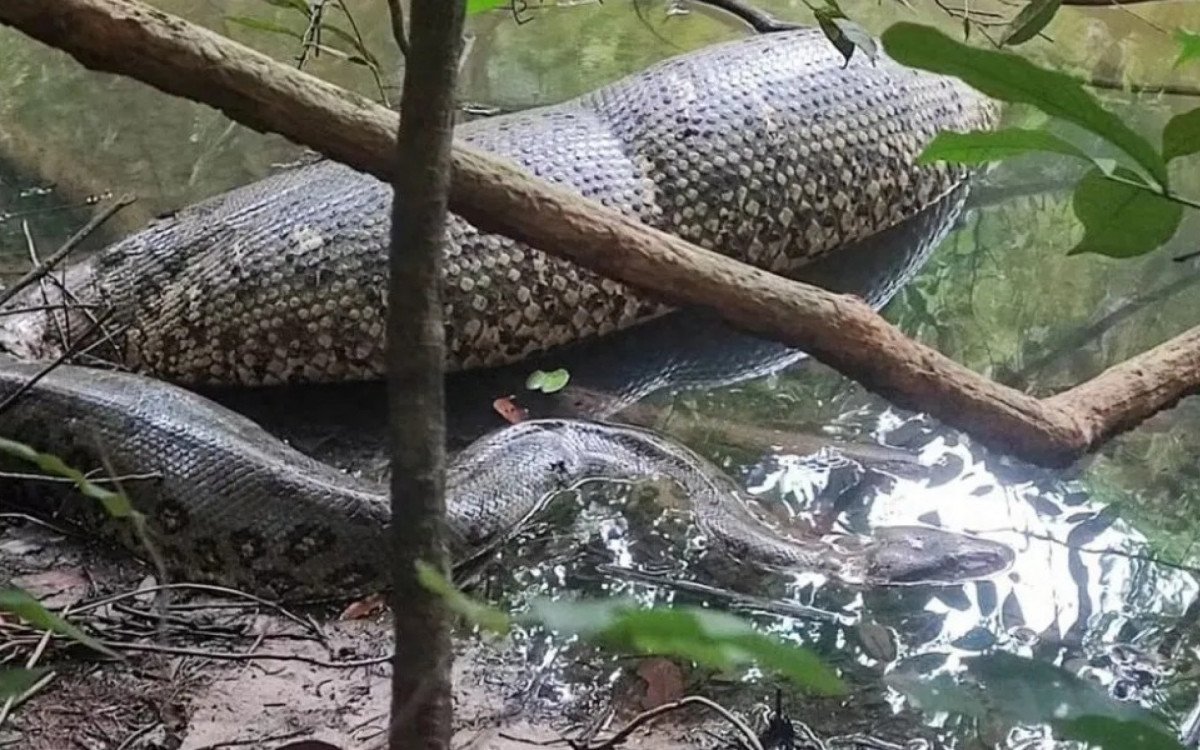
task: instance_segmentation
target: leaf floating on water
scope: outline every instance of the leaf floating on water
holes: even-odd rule
[[[897,656],[897,648],[891,630],[884,626],[873,622],[864,622],[858,626],[858,634],[865,652],[870,656],[880,662],[889,663],[895,660]]]
[[[962,660],[966,669],[958,680],[947,674],[930,676],[898,670],[884,677],[886,683],[909,697],[914,703],[927,712],[945,712],[992,720],[998,717],[1016,724],[1050,724],[1059,738],[1086,741],[1090,747],[1106,750],[1183,750],[1161,719],[1153,713],[1135,704],[1118,702],[1098,685],[1050,664],[1001,652]]]
[[[539,391],[549,394],[562,390],[569,383],[570,375],[564,367],[548,372],[540,370],[536,370],[527,377],[526,387],[531,390]]]

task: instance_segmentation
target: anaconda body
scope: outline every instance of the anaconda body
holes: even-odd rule
[[[828,252],[886,229],[926,208],[966,178],[962,171],[945,165],[916,166],[915,157],[937,130],[985,128],[994,114],[988,102],[956,81],[857,56],[847,65],[818,30],[797,30],[720,45],[679,57],[562,105],[467,124],[457,131],[462,140],[515,161],[537,175],[698,244],[773,271],[788,273]],[[77,299],[113,310],[104,328],[111,344],[92,351],[140,372],[186,384],[318,382],[379,378],[383,373],[384,298],[391,190],[386,184],[329,162],[285,172],[184,210],[69,270],[66,281]],[[668,308],[621,285],[497,235],[482,233],[454,218],[448,232],[444,285],[449,370],[510,363],[557,345],[621,329],[663,313]],[[86,318],[52,323],[40,314],[4,319],[0,342],[10,352],[44,358],[61,348],[64,335],[87,329]]]
[[[128,374],[65,366],[50,373],[25,393],[0,419],[0,436],[27,442],[78,467],[125,478],[121,486],[147,522],[148,537],[174,573],[189,580],[210,581],[278,597],[349,595],[388,587],[389,507],[386,488],[341,472],[292,449],[244,417],[180,387]],[[692,451],[653,433],[632,427],[571,420],[541,420],[517,424],[479,440],[454,459],[447,476],[448,514],[455,556],[461,558],[513,530],[546,499],[587,479],[662,478],[676,483],[692,509],[700,529],[735,558],[773,568],[821,571],[847,582],[884,584],[959,580],[994,573],[1010,565],[1011,551],[999,544],[922,527],[886,529],[871,540],[846,539],[840,545],[818,539],[787,537],[751,514],[734,482]],[[30,464],[0,453],[2,497],[44,513],[56,503],[59,517],[100,530],[138,551],[146,551],[128,518],[113,518],[69,484],[16,479],[13,472],[30,473]],[[21,389],[41,368],[0,358],[0,400]]]

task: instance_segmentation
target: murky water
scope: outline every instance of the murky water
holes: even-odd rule
[[[957,669],[965,656],[999,650],[1036,657],[1098,680],[1115,697],[1161,711],[1173,722],[1183,722],[1198,698],[1195,560],[1200,407],[1192,401],[1157,417],[1068,472],[1048,472],[1014,464],[923,418],[902,413],[824,368],[809,364],[730,387],[651,399],[675,415],[664,424],[741,481],[776,519],[866,535],[879,526],[923,523],[1003,541],[1018,552],[1012,571],[993,579],[946,588],[855,589],[812,574],[753,578],[718,564],[687,515],[641,487],[599,486],[562,500],[481,573],[498,598],[517,608],[536,596],[573,592],[631,596],[646,602],[701,602],[745,611],[773,633],[810,644],[846,672],[856,691],[848,702],[792,700],[793,714],[831,735],[863,730],[902,740],[917,736],[962,747],[1053,748],[1041,727],[1016,729],[942,718],[924,724],[882,680],[884,674],[928,676]],[[1200,269],[1172,258],[1195,249],[1195,216],[1170,246],[1142,259],[1122,261],[1066,255],[1079,235],[1067,199],[1071,165],[1042,158],[999,169],[984,178],[969,212],[886,314],[902,328],[971,367],[1040,394],[1071,385],[1196,323]],[[134,190],[142,199],[113,231],[137,226],[148,217],[265,174],[298,152],[278,138],[250,133],[199,105],[170,100],[131,82],[86,73],[64,57],[0,30],[0,252],[6,267],[24,264],[30,242],[46,253],[81,223],[89,197]],[[610,3],[528,11],[529,24],[498,13],[473,20],[472,50],[464,66],[463,99],[510,108],[561,100],[683,49],[739,36],[743,30],[711,13],[667,14],[661,4]],[[1161,3],[1121,10],[1067,10],[1031,48],[1038,58],[1114,80],[1198,82],[1196,72],[1173,71],[1174,46],[1164,29],[1200,24],[1200,13],[1189,3]],[[829,492],[793,453],[678,426],[698,419],[913,451],[920,468],[900,473],[868,465],[868,478],[842,493]],[[590,690],[605,691],[624,661],[616,657],[550,641],[534,632],[521,643],[548,666],[536,698],[548,705],[573,704],[586,714]],[[286,10],[251,0],[157,3],[283,58],[294,56],[294,40],[236,26],[227,16],[256,16],[297,28]],[[1196,104],[1186,99],[1109,93],[1108,100],[1154,139],[1167,118]],[[862,2],[842,6],[875,32],[912,14],[953,31],[961,27],[936,8]],[[720,675],[707,686],[741,707],[767,704],[773,682],[750,675]],[[381,58],[385,85],[396,82],[381,3],[353,3],[358,21]],[[312,71],[374,96],[379,90],[368,71],[325,54],[312,62]],[[1179,167],[1177,189],[1200,196],[1200,173]],[[806,18],[800,2],[761,3],[784,18]],[[1037,116],[1014,110],[1013,123],[1037,124]],[[742,592],[735,601],[698,585]]]

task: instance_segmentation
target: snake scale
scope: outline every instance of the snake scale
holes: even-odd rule
[[[175,385],[250,385],[378,379],[383,373],[383,320],[391,192],[388,186],[334,162],[289,170],[182,210],[66,269],[62,291],[33,290],[13,306],[62,302],[61,310],[8,316],[0,326],[0,343],[7,352],[34,359],[56,356],[79,339],[95,306],[108,310],[103,341],[90,351],[141,375],[62,367],[33,386],[0,421],[0,432],[91,468],[103,457],[117,474],[156,475],[126,487],[171,566],[184,575],[278,595],[354,593],[385,584],[387,505],[384,490],[296,452],[245,418]],[[957,81],[904,69],[887,59],[844,61],[818,30],[797,30],[720,45],[678,57],[564,104],[461,125],[458,137],[590,198],[701,245],[775,272],[792,273],[815,259],[913,218],[962,184],[967,174],[953,166],[916,164],[915,156],[938,130],[987,128],[995,118],[993,105]],[[647,431],[599,423],[552,421],[523,423],[483,438],[455,459],[448,480],[452,523],[459,553],[510,529],[546,496],[588,477],[666,476],[684,488],[706,533],[737,553],[774,566],[817,568],[851,581],[894,582],[932,577],[917,549],[955,549],[962,576],[995,569],[1009,560],[1000,546],[928,529],[907,529],[849,547],[783,536],[749,514],[730,480],[687,449]],[[669,309],[633,290],[451,216],[446,245],[444,295],[449,371],[516,362],[559,345],[611,333],[665,314]],[[0,368],[0,395],[13,393],[35,370],[6,360]],[[44,485],[4,482],[7,496],[44,496]],[[84,504],[63,511],[110,529]]]

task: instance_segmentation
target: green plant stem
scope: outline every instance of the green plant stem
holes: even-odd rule
[[[1150,192],[1165,199],[1190,208],[1200,209],[1200,202],[1176,194],[1166,190],[1137,181],[1111,174],[1106,174],[1105,177],[1109,180]]]

